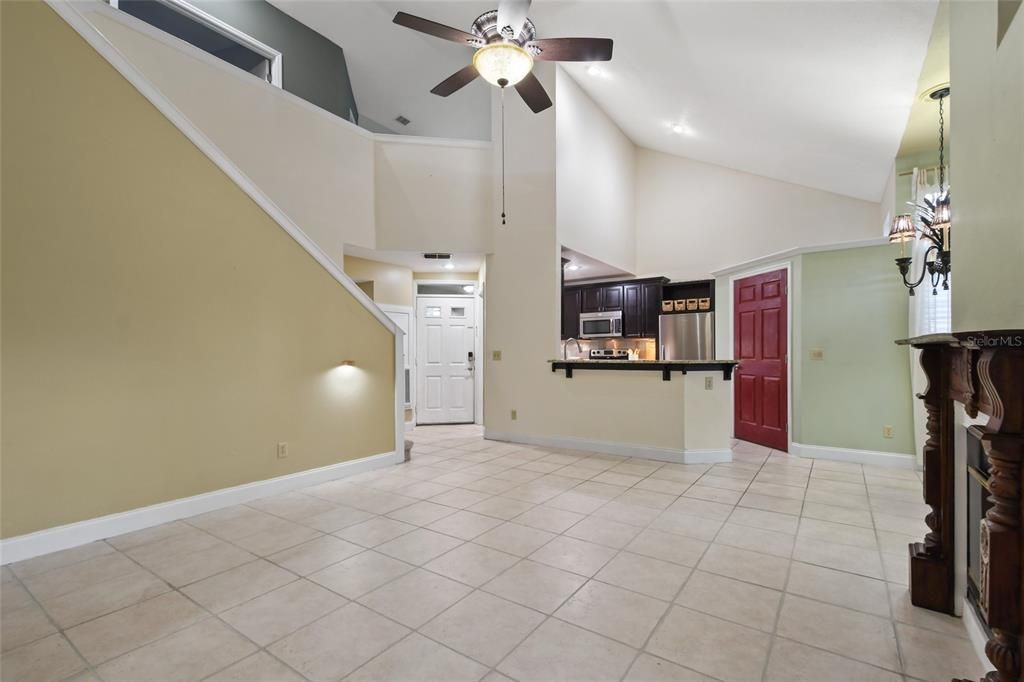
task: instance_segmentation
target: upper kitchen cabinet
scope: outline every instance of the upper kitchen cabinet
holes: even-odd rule
[[[579,317],[581,310],[582,289],[576,288],[564,288],[562,295],[562,331],[561,336],[562,340],[579,336]]]
[[[581,312],[598,312],[622,310],[623,306],[623,284],[603,284],[584,287],[582,293]]]
[[[662,294],[662,281],[646,282],[627,283],[623,285],[623,335],[629,337],[656,337],[658,333],[658,317],[660,313]]]
[[[579,332],[579,314],[584,313],[622,311],[622,334],[626,337],[657,338],[659,317],[661,310],[662,288],[669,280],[663,277],[612,283],[608,282],[567,286],[563,289],[562,302],[562,340],[577,336]]]

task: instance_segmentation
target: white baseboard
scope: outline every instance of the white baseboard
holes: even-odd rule
[[[985,670],[989,670],[994,667],[984,651],[988,640],[988,635],[983,626],[972,604],[965,599],[962,606],[963,617],[963,621],[973,648],[982,665]]]
[[[915,457],[911,454],[905,454],[814,445],[801,444],[796,442],[791,442],[790,454],[803,458],[820,459],[851,462],[876,466],[914,469],[916,462]]]
[[[261,498],[361,473],[404,461],[404,453],[390,452],[226,488],[83,521],[77,522],[0,540],[0,563],[6,564],[80,545]]]
[[[732,452],[728,449],[677,450],[670,448],[592,440],[560,436],[546,436],[527,434],[518,434],[495,432],[485,428],[484,438],[490,440],[595,452],[614,455],[640,458],[677,463],[715,463],[732,461]]]

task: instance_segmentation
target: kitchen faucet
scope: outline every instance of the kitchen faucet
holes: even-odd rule
[[[577,348],[578,353],[582,354],[582,348],[579,341],[574,337],[570,337],[563,342],[563,360],[567,360],[567,347],[569,342],[571,341],[575,343]]]

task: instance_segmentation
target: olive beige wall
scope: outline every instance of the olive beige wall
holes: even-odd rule
[[[395,430],[393,336],[284,231],[51,10],[41,3],[3,2],[2,6],[2,238],[2,535],[6,537],[333,463],[393,451]],[[291,445],[288,459],[276,459],[277,442]],[[338,368],[338,361],[356,359],[356,368]]]
[[[374,135],[347,121],[314,106],[189,45],[160,38],[161,33],[130,16],[97,2],[75,5],[84,17],[271,199],[334,261],[341,264],[345,244],[374,247]]]
[[[359,283],[370,282],[371,296],[375,303],[413,307],[415,302],[413,284],[415,280],[458,280],[477,281],[480,275],[475,272],[415,272],[404,266],[353,256],[345,256],[343,269],[350,278]]]
[[[490,246],[488,223],[493,215],[491,188],[491,143],[391,135],[375,135],[186,44],[163,37],[148,26],[98,1],[74,5],[137,69],[265,192],[321,249],[340,265],[346,244],[372,249],[403,251],[458,251],[484,254]]]
[[[409,307],[413,307],[413,280],[411,268],[352,256],[344,256],[343,267],[346,274],[356,282],[372,282],[373,300],[379,304],[397,305]]]
[[[998,9],[996,0],[984,0],[951,3],[950,47],[951,95],[957,110],[950,137],[955,162],[951,175],[953,222],[952,326],[954,331],[1024,329],[1024,288],[1020,284],[1019,270],[1024,248],[1024,193],[1019,190],[1024,171],[1024,45],[1024,9],[1018,9],[1001,42],[997,45]],[[1004,11],[1010,11],[1015,3],[1003,2]]]

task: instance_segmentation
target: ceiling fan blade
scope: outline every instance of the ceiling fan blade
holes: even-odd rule
[[[536,54],[533,58],[543,61],[579,61],[584,62],[607,61],[611,59],[613,48],[613,40],[606,38],[551,38],[534,40],[527,43],[525,48]]]
[[[483,40],[478,37],[464,31],[426,19],[405,13],[400,11],[394,16],[393,23],[440,38],[472,47],[479,47],[483,46]]]
[[[498,8],[497,27],[499,34],[510,40],[517,38],[522,30],[531,4],[531,0],[500,0]]]
[[[443,97],[447,97],[468,84],[478,77],[478,73],[474,65],[470,64],[452,75],[434,87],[431,91],[432,93]]]
[[[515,88],[525,102],[534,113],[538,113],[550,107],[552,103],[549,97],[540,82],[533,73],[530,73],[515,85]]]

